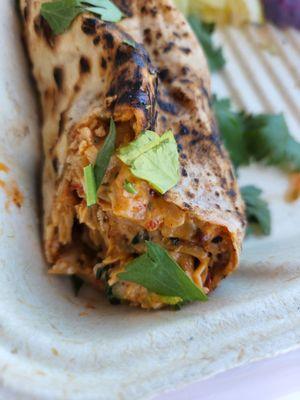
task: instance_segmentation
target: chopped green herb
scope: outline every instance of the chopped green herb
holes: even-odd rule
[[[94,172],[94,168],[91,164],[84,168],[84,173],[85,191],[87,206],[89,207],[97,203],[97,192],[95,179]]]
[[[177,145],[173,134],[170,130],[166,132],[161,136],[151,131],[145,131],[138,138],[127,146],[120,149],[118,155],[118,156],[125,164],[129,166],[132,173],[137,177],[145,180],[156,190],[160,193],[163,194],[176,185],[180,179],[179,174],[179,158]]]
[[[126,44],[131,47],[136,48],[136,43],[133,39],[127,38],[128,39],[124,39],[123,42],[125,44]]]
[[[201,301],[206,301],[207,297],[203,291],[198,287],[194,283],[171,257],[165,249],[159,245],[152,242],[146,242],[147,248],[147,252],[129,263],[125,268],[125,272],[118,274],[118,278],[122,281],[127,281],[136,283],[144,287],[151,292],[163,296],[177,298],[176,301],[180,298],[182,302]]]
[[[294,139],[290,133],[283,114],[272,115],[264,114],[254,116],[252,115],[247,116],[246,121],[246,132],[245,134],[247,147],[250,155],[255,161],[261,161],[269,165],[277,166],[280,168],[289,172],[300,171],[300,144]]]
[[[216,47],[213,42],[212,35],[214,32],[214,24],[208,24],[201,21],[198,16],[193,15],[188,16],[188,20],[198,39],[202,46],[207,57],[210,68],[212,72],[220,70],[224,67],[225,61],[221,47]]]
[[[249,115],[243,112],[236,112],[232,110],[231,104],[229,99],[218,99],[214,97],[213,102],[213,106],[218,123],[225,145],[229,152],[235,167],[247,165],[252,161],[263,162],[266,164],[276,166],[289,172],[296,171],[300,171],[300,144],[294,139],[290,133],[283,114],[274,115],[268,114]]]
[[[100,17],[103,21],[112,22],[117,22],[121,20],[123,14],[113,2],[109,0],[59,0],[55,1],[43,3],[41,7],[41,14],[48,23],[55,35],[61,34],[67,30],[75,18],[80,14],[86,12],[90,12]]]
[[[125,180],[124,184],[124,188],[128,193],[135,194],[137,193],[137,191],[132,183],[127,180]]]
[[[144,153],[156,146],[160,144],[160,137],[155,132],[151,131],[145,131],[135,140],[128,145],[118,150],[118,156],[125,164],[129,165],[133,163],[136,159]]]
[[[262,190],[254,186],[246,186],[241,189],[242,196],[245,202],[246,206],[246,213],[249,225],[248,234],[254,231],[258,231],[264,235],[269,235],[271,232],[271,216],[269,208],[267,202],[261,198]]]
[[[231,159],[233,163],[236,168],[240,166],[249,164],[250,158],[245,139],[245,115],[242,113],[234,112],[231,107],[231,103],[229,99],[217,99],[214,95],[213,102],[213,106],[215,114],[218,124],[224,143],[226,147],[229,152]]]
[[[110,125],[110,130],[108,136],[107,136],[103,146],[98,154],[95,165],[91,165],[91,164],[84,168],[84,173],[85,189],[87,205],[91,206],[97,203],[97,192],[102,182],[109,164],[111,158],[115,150],[116,134],[116,129],[114,121],[111,118]]]
[[[84,0],[80,2],[84,5],[84,6],[86,10],[99,16],[101,16],[102,21],[111,22],[117,22],[121,20],[123,16],[123,14],[120,10],[114,3],[113,1],[107,0]]]
[[[112,118],[110,124],[110,128],[108,136],[107,136],[102,148],[98,154],[94,168],[95,174],[95,179],[97,191],[101,185],[112,156],[115,150],[116,140],[116,127]]]

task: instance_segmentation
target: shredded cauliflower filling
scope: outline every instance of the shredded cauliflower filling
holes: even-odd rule
[[[92,207],[87,207],[85,197],[83,177],[83,168],[90,163],[94,163],[108,131],[108,126],[100,122],[93,121],[89,125],[79,126],[70,135],[70,143],[65,165],[60,181],[52,215],[52,221],[55,226],[53,237],[54,264],[50,271],[54,274],[76,274],[91,282],[96,286],[102,286],[96,279],[97,270],[106,267],[110,272],[104,276],[110,286],[117,285],[118,296],[134,303],[141,303],[152,307],[163,302],[159,295],[149,294],[147,290],[133,283],[124,282],[118,283],[118,273],[124,270],[125,265],[133,258],[145,253],[145,240],[152,240],[163,245],[193,281],[207,292],[214,286],[213,272],[221,271],[230,261],[231,245],[227,232],[221,227],[197,220],[191,214],[168,202],[151,188],[148,183],[133,176],[128,167],[115,156],[112,158],[103,183],[98,192],[98,204]],[[118,124],[118,135],[117,146],[123,145],[133,139],[134,135],[128,128],[128,123]],[[130,182],[134,187],[136,193],[129,193],[125,187],[124,182]],[[73,256],[68,258],[72,244]],[[76,250],[74,257],[74,245]]]

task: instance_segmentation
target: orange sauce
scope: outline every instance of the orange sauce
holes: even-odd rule
[[[24,201],[24,196],[20,190],[15,182],[5,182],[2,180],[0,180],[0,188],[2,188],[7,196],[7,200],[5,204],[5,210],[9,210],[11,204],[13,204],[20,209],[23,205]]]
[[[0,162],[0,171],[2,171],[6,173],[10,172],[9,171],[9,169],[4,163]]]
[[[288,191],[286,194],[286,200],[289,202],[293,202],[299,199],[300,197],[300,173],[294,173],[290,175],[290,179],[289,180],[290,182]]]

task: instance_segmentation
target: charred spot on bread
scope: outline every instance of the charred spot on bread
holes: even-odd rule
[[[235,198],[237,195],[236,191],[232,188],[231,189],[227,191],[227,195],[232,198]]]
[[[190,71],[190,68],[186,66],[185,66],[181,68],[181,71],[182,75],[186,76]]]
[[[47,44],[52,48],[54,48],[56,40],[51,28],[46,20],[40,15],[39,15],[35,17],[34,22],[34,29],[37,35],[40,36],[42,35]]]
[[[183,177],[187,177],[188,175],[186,168],[182,167],[181,172],[181,173]]]
[[[87,57],[83,56],[81,56],[80,61],[80,73],[84,73],[83,74],[90,72],[90,63]]]
[[[53,71],[53,74],[54,80],[58,89],[62,91],[63,85],[64,72],[62,67],[55,67]]]
[[[57,172],[58,174],[58,161],[57,157],[54,157],[52,161],[53,168],[56,174]]]
[[[107,62],[105,58],[103,57],[101,57],[101,67],[104,69],[108,68],[107,67]]]
[[[184,136],[189,135],[190,132],[188,127],[182,123],[180,124],[179,135]]]
[[[103,35],[103,39],[105,43],[107,48],[109,49],[113,49],[114,47],[114,39],[113,35],[109,32],[105,32]]]
[[[168,68],[164,68],[159,71],[158,75],[161,81],[163,81],[163,82],[169,79],[170,77],[170,72]]]
[[[82,23],[81,30],[87,35],[92,35],[96,34],[97,28],[99,24],[99,21],[95,18],[85,18]]]
[[[153,44],[152,43],[152,34],[150,29],[149,28],[145,28],[147,29],[144,29],[143,33],[145,42],[149,45]]]
[[[163,50],[164,53],[168,53],[169,52],[174,48],[175,44],[174,42],[169,42],[165,47]]]
[[[155,6],[151,8],[150,11],[152,17],[156,17],[156,16],[158,12],[158,10],[156,6]]]
[[[94,45],[96,46],[100,43],[101,39],[99,35],[97,35],[93,40]]]
[[[190,48],[186,47],[179,47],[179,50],[183,52],[183,53],[187,55],[191,53],[192,51]]]
[[[168,101],[163,100],[158,94],[157,101],[157,102],[159,106],[161,109],[162,110],[172,115],[177,115],[178,113],[178,109],[175,103],[172,103]]]

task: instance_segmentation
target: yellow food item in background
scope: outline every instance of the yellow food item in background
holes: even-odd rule
[[[264,22],[263,9],[260,0],[174,0],[178,7],[186,14],[197,14],[206,22],[211,22],[219,24],[223,24],[242,25],[246,23],[255,23],[260,24]]]
[[[175,2],[175,3],[180,10],[186,15],[188,14],[189,10],[189,0],[174,0]]]

